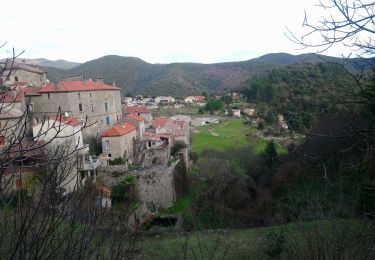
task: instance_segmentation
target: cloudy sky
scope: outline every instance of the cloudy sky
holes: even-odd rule
[[[65,0],[61,1],[43,0],[0,0],[0,21],[1,25],[0,40],[8,44],[0,50],[1,59],[13,46],[17,51],[26,50],[22,57],[33,58],[63,59],[82,62],[110,54],[138,57],[150,63],[193,62],[211,63],[216,62],[245,60],[274,52],[286,52],[295,54],[314,51],[313,49],[298,51],[297,46],[287,39],[284,34],[288,28],[299,35],[304,16],[304,9],[314,19],[320,15],[321,10],[314,6],[317,0],[271,0],[267,1],[235,0],[103,0]],[[340,56],[340,51],[335,49],[326,54]]]

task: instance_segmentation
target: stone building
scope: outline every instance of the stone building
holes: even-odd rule
[[[134,144],[137,137],[137,130],[135,126],[127,122],[113,126],[109,129],[101,134],[102,140],[102,149],[103,153],[107,155],[109,159],[121,158],[128,161],[132,164],[134,157]]]
[[[143,137],[144,132],[145,134],[145,122],[144,118],[135,114],[130,114],[125,117],[125,121],[126,121],[135,126],[136,126],[137,130],[137,139],[140,139],[140,141]]]
[[[3,63],[0,66],[1,74],[0,72],[2,84],[16,87],[17,89],[27,87],[40,87],[45,84],[46,84],[47,80],[46,76],[46,72],[34,66],[18,63],[13,64],[9,61],[7,64]]]
[[[32,113],[32,123],[36,124],[42,121],[44,117],[56,115],[59,113],[77,118],[82,124],[86,124],[86,128],[83,129],[83,137],[85,141],[92,138],[99,138],[101,132],[118,123],[122,117],[120,94],[120,88],[88,80],[90,81],[62,81],[58,83],[49,83],[40,88],[37,93],[26,94],[27,99],[27,103]]]
[[[152,122],[152,115],[150,110],[145,106],[130,107],[126,106],[124,110],[124,115],[126,116],[130,114],[134,114],[143,117],[145,120],[145,126],[146,128],[150,126]]]

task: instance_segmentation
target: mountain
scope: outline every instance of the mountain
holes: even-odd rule
[[[88,78],[95,79],[102,76],[105,83],[112,84],[114,80],[117,85],[122,88],[124,94],[129,92],[133,94],[158,95],[167,95],[182,96],[194,94],[200,94],[204,91],[215,93],[220,93],[238,88],[247,80],[255,75],[269,71],[277,67],[298,63],[316,63],[326,61],[331,61],[338,62],[342,59],[314,54],[293,55],[285,53],[274,53],[265,55],[258,58],[245,61],[207,64],[191,63],[151,64],[134,57],[125,57],[113,55],[106,56],[86,62],[70,69],[65,70],[48,67],[43,67],[47,71],[49,80],[56,81],[65,76],[77,74],[81,74]]]
[[[67,61],[65,60],[59,59],[61,60],[50,60],[43,58],[32,58],[34,59],[28,58],[17,58],[15,62],[28,64],[35,65],[45,67],[51,67],[61,69],[71,69],[79,65],[81,63]]]

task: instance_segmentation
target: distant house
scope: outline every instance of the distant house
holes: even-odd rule
[[[168,104],[175,103],[176,101],[174,97],[168,96],[159,96],[155,98],[154,99],[155,104]]]
[[[102,148],[103,152],[107,155],[109,159],[120,158],[133,162],[134,147],[134,143],[137,137],[137,130],[135,125],[126,122],[114,126],[107,130],[101,134],[102,142]]]
[[[189,122],[182,120],[174,120],[170,118],[161,117],[159,118],[154,118],[152,121],[152,129],[158,134],[171,134],[172,138],[172,142],[179,140],[183,141],[184,142],[188,145],[190,144],[190,133]]]
[[[199,103],[204,101],[205,99],[205,97],[203,96],[190,96],[188,97],[187,97],[184,99],[185,103],[190,104],[195,103]]]
[[[288,129],[288,125],[285,120],[283,115],[278,115],[278,123],[280,127],[287,130]]]
[[[6,85],[16,87],[16,89],[19,89],[27,87],[40,87],[47,83],[46,72],[37,67],[32,65],[28,65],[21,63],[14,63],[10,62],[6,63],[6,65],[4,62],[0,64],[0,70],[1,80],[5,86]]]
[[[251,117],[255,116],[255,109],[253,108],[247,108],[243,110],[243,114],[249,117]]]
[[[233,115],[235,117],[241,117],[241,110],[237,109],[232,109]]]

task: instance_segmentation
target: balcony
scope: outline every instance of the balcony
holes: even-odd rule
[[[87,159],[85,159],[78,163],[78,170],[81,171],[93,171],[100,167],[102,165],[102,161],[100,159],[89,156]]]

